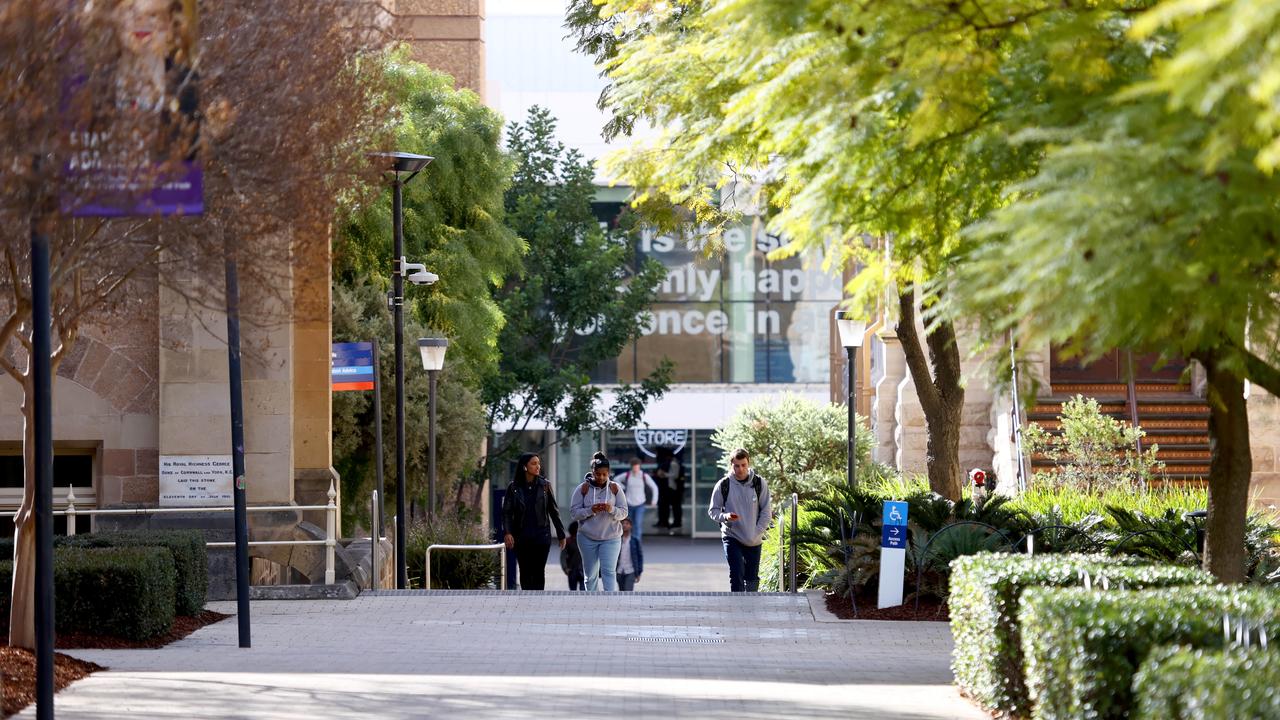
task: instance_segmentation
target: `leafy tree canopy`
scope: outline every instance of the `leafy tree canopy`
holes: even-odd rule
[[[454,89],[452,78],[407,59],[407,50],[401,49],[386,66],[397,104],[396,150],[428,155],[435,159],[404,190],[404,251],[409,262],[424,262],[441,280],[429,289],[406,287],[406,308],[429,328],[450,337],[450,365],[458,364],[472,383],[497,365],[496,340],[504,319],[492,294],[518,266],[524,246],[515,232],[504,223],[503,194],[509,183],[513,164],[501,147],[502,119],[470,91]],[[358,278],[377,278],[388,285],[393,268],[391,199],[389,190],[351,215],[334,244],[334,276],[337,281],[351,286]]]
[[[633,245],[623,233],[604,230],[591,211],[595,192],[593,164],[555,139],[555,121],[545,109],[534,108],[525,122],[510,125],[507,144],[517,166],[505,200],[507,225],[529,244],[522,274],[508,278],[497,299],[506,323],[500,338],[501,356],[498,373],[486,380],[482,394],[493,424],[519,429],[534,418],[560,430],[562,440],[572,439],[584,430],[603,427],[629,427],[638,423],[646,403],[662,394],[670,377],[670,365],[663,364],[636,386],[620,385],[611,408],[599,406],[600,388],[591,384],[591,374],[601,363],[616,359],[627,344],[640,336],[647,310],[666,271],[658,261],[638,261]]]

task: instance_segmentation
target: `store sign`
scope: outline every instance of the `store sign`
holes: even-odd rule
[[[673,454],[678,454],[687,444],[689,430],[669,430],[635,429],[634,434],[635,442],[641,452],[648,457],[656,457],[656,448],[670,448]]]
[[[195,507],[226,506],[232,504],[232,455],[162,455],[159,464],[159,504],[163,507]]]

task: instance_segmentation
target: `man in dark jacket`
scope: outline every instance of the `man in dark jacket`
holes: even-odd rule
[[[554,525],[560,548],[565,548],[566,536],[549,482],[540,475],[540,460],[536,454],[526,453],[518,460],[515,476],[507,489],[503,504],[504,525],[506,532],[504,540],[507,549],[514,549],[519,570],[520,588],[526,590],[543,590],[545,586],[545,568],[549,554],[551,540],[550,527]]]

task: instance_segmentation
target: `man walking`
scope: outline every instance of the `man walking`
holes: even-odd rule
[[[645,513],[646,509],[656,505],[659,489],[651,476],[642,470],[642,461],[638,458],[632,458],[628,472],[620,473],[614,477],[614,482],[625,490],[629,512],[628,518],[633,521],[633,534],[637,541],[642,541]]]
[[[750,468],[749,455],[745,449],[738,448],[731,455],[731,471],[718,481],[713,490],[708,513],[711,519],[719,523],[725,555],[729,568],[730,590],[734,592],[756,592],[759,586],[759,567],[763,537],[771,521],[771,503],[767,483]]]

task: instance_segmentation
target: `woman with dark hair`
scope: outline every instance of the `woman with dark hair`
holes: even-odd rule
[[[554,525],[560,548],[565,548],[566,536],[550,484],[540,473],[541,467],[540,459],[535,453],[524,453],[518,459],[514,477],[507,489],[503,504],[503,513],[506,532],[504,542],[508,550],[514,549],[519,570],[519,585],[523,590],[543,590],[545,585],[545,571],[551,542],[550,527]]]
[[[586,474],[584,481],[572,495],[570,516],[579,523],[577,541],[582,558],[586,591],[596,591],[603,577],[604,591],[617,591],[616,571],[621,545],[622,527],[620,522],[628,516],[627,493],[622,492],[618,484],[610,481],[610,464],[602,452],[596,452],[591,463],[591,472]]]

